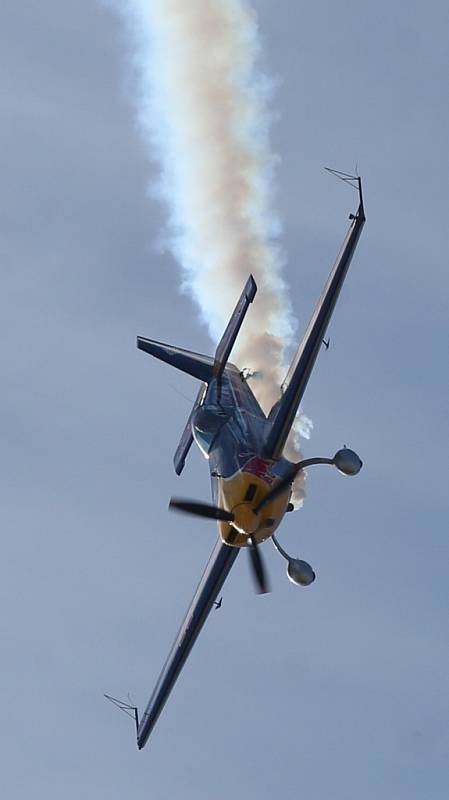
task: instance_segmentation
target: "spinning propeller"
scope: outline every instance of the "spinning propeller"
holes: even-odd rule
[[[356,453],[348,448],[344,447],[337,452],[332,459],[328,458],[313,458],[305,459],[295,464],[291,468],[270,490],[265,496],[253,509],[249,510],[250,517],[246,516],[246,524],[232,512],[210,504],[196,501],[178,498],[170,498],[169,509],[195,516],[234,524],[236,530],[247,535],[251,568],[257,593],[266,593],[270,591],[265,569],[258,545],[253,536],[257,526],[252,515],[256,517],[260,511],[282,494],[295,479],[299,472],[309,466],[316,464],[327,464],[336,466],[339,471],[348,476],[357,474],[362,466],[362,461]],[[315,575],[308,564],[297,559],[289,559],[288,575],[292,581],[306,585],[314,580]],[[304,563],[311,572],[302,578]],[[277,548],[288,560],[288,557],[275,542]]]
[[[169,505],[171,510],[199,517],[232,523],[235,521],[235,515],[231,512],[225,510],[213,505],[205,503],[177,498],[171,498]],[[248,543],[251,568],[253,577],[257,592],[261,594],[266,593],[270,591],[265,569],[258,545],[252,536],[248,534]]]

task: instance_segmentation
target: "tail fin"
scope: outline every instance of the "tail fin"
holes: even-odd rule
[[[207,386],[213,378],[218,379],[222,376],[245,315],[256,294],[257,288],[254,278],[250,275],[229,322],[216,350],[214,358],[153,340],[137,336],[137,347],[153,356],[198,379],[202,382],[198,395],[182,436],[174,457],[175,471],[180,474],[185,464],[185,460],[193,440],[191,429],[191,423],[193,415],[203,399]]]
[[[137,347],[146,352],[180,370],[193,376],[204,382],[208,383],[213,376],[214,362],[213,358],[177,347],[142,337],[137,337]]]
[[[303,338],[282,385],[282,396],[273,407],[269,416],[270,425],[265,447],[265,455],[270,458],[279,458],[281,454],[293,423],[305,390],[334,308],[336,303],[365,221],[361,182],[360,178],[345,175],[345,180],[355,182],[359,195],[359,206],[355,215],[349,215],[352,221],[343,244]]]
[[[216,350],[215,357],[213,358],[164,343],[142,337],[137,337],[137,347],[172,366],[193,376],[208,384],[213,377],[218,378],[222,375],[249,305],[253,300],[257,290],[254,279],[251,274]]]

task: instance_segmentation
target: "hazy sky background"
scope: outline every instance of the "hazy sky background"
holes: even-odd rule
[[[264,68],[281,79],[274,103],[273,147],[281,158],[275,190],[288,260],[287,275],[301,335],[344,234],[357,197],[321,169],[326,165],[351,172],[356,163],[365,181],[367,223],[330,329],[331,349],[321,353],[303,405],[316,427],[304,455],[331,455],[344,443],[360,452],[365,469],[352,481],[326,469],[310,471],[304,509],[286,520],[279,537],[286,548],[311,562],[319,577],[310,589],[295,588],[286,580],[284,564],[268,542],[264,547],[274,589],[269,596],[254,596],[244,553],[238,560],[225,587],[222,611],[212,615],[144,752],[137,753],[132,724],[101,697],[104,691],[145,704],[215,540],[214,525],[168,515],[167,504],[171,493],[208,499],[207,467],[193,452],[181,479],[174,474],[171,459],[197,389],[195,382],[135,350],[136,333],[210,353],[214,349],[189,299],[179,293],[179,271],[171,257],[157,248],[166,210],[149,196],[157,174],[135,127],[128,41],[121,21],[101,3],[3,0],[0,26],[1,198],[2,549],[0,590],[2,631],[1,784],[3,797],[15,798],[221,800],[236,797],[354,800],[446,800],[449,789],[449,715],[447,447],[448,441],[448,12],[447,3],[289,2],[255,1],[264,45]]]

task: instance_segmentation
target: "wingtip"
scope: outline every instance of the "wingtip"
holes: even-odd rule
[[[324,167],[325,170],[346,183],[347,183],[358,191],[359,197],[359,207],[356,215],[350,215],[350,219],[358,219],[364,222],[366,219],[364,208],[362,188],[362,178],[357,174],[354,175],[333,169],[328,167]]]

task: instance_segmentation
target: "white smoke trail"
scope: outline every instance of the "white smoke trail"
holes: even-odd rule
[[[219,338],[250,272],[254,275],[259,292],[247,316],[232,357],[240,365],[262,372],[264,379],[251,385],[265,412],[278,398],[285,371],[284,352],[292,337],[293,321],[286,286],[282,277],[283,261],[277,239],[281,229],[270,203],[275,157],[269,148],[268,131],[270,116],[267,110],[269,83],[256,69],[260,49],[256,17],[244,0],[130,0],[119,7],[132,34],[135,65],[139,79],[138,114],[145,138],[161,166],[161,192],[170,211],[170,246],[182,268],[185,288],[197,302],[214,343]],[[312,424],[306,418],[299,418],[295,431],[307,436]],[[297,435],[288,450],[290,457],[299,458]],[[302,486],[297,486],[297,503],[303,495]]]

